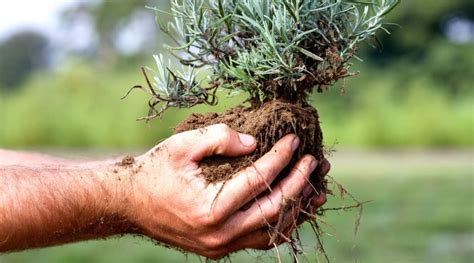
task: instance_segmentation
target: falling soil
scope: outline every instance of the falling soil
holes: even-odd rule
[[[202,175],[209,183],[222,181],[226,181],[243,168],[250,166],[259,158],[269,151],[278,140],[288,134],[296,134],[300,139],[300,145],[287,167],[280,173],[275,182],[277,182],[286,176],[289,172],[291,167],[305,154],[311,154],[320,162],[323,158],[322,132],[320,128],[317,110],[308,105],[304,106],[279,100],[272,100],[250,107],[238,106],[222,113],[193,114],[175,128],[176,133],[205,127],[213,124],[224,123],[238,132],[253,135],[257,140],[257,150],[250,155],[239,157],[211,156],[203,160],[200,165],[203,171]],[[324,190],[326,186],[319,175],[319,171],[317,168],[311,176],[311,180],[316,190]]]

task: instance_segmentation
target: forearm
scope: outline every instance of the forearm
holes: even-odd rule
[[[92,164],[76,164],[62,163],[54,165],[31,166],[0,166],[0,252],[47,246],[88,239],[107,237],[107,236],[129,232],[130,228],[121,205],[126,200],[122,200],[125,196],[119,183],[119,172],[113,168],[113,163],[105,162]]]

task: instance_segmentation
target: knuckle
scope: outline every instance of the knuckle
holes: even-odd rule
[[[306,156],[299,162],[297,166],[294,167],[294,169],[295,173],[299,175],[304,177],[308,177],[311,173],[311,167],[312,163],[316,161],[314,157],[310,155]]]
[[[181,133],[173,135],[164,141],[163,142],[162,144],[170,150],[174,150],[178,148],[176,147],[182,146],[184,142],[184,133]]]
[[[274,248],[276,244],[270,243],[270,237],[267,232],[266,234],[265,232],[265,236],[267,236],[252,248],[263,251],[269,250]]]
[[[260,192],[265,190],[268,186],[268,184],[263,176],[258,176],[253,178],[254,182],[255,183],[250,183],[250,185],[254,185],[254,188],[256,192]]]
[[[208,235],[203,241],[204,247],[208,250],[213,251],[217,251],[225,247],[225,243],[223,238],[219,235]]]
[[[226,147],[233,138],[233,131],[228,125],[224,124],[217,124],[212,126],[214,128],[210,129],[212,130],[209,135],[212,136],[213,139],[215,143],[214,144],[216,148],[215,152],[218,154],[222,154],[221,153]]]
[[[275,173],[269,169],[258,169],[254,166],[251,166],[244,170],[244,172],[247,178],[248,185],[252,187],[254,192],[261,192],[269,188],[270,186],[269,178]]]
[[[222,133],[218,133],[216,137],[220,145],[221,144],[226,145],[232,138],[232,137],[231,133],[227,132],[220,132]]]
[[[179,135],[175,135],[167,141],[164,145],[165,149],[167,149],[168,153],[167,157],[171,160],[176,161],[182,161],[184,156],[185,156],[189,153],[184,149],[186,144],[185,140],[182,135],[177,134]]]
[[[217,225],[220,221],[220,216],[215,212],[211,211],[211,212],[207,209],[200,209],[202,210],[196,214],[195,220],[196,224],[200,227],[211,227]]]
[[[207,214],[203,216],[202,215],[200,221],[202,226],[207,227],[211,227],[217,224],[217,221],[215,217],[211,214]]]
[[[270,213],[269,214],[269,218],[267,220],[273,221],[277,220],[282,212],[283,206],[283,202],[281,201],[277,201],[279,202],[273,202],[272,209]]]
[[[227,124],[221,123],[220,124],[216,124],[212,126],[212,130],[218,134],[226,134],[230,133],[231,129]]]

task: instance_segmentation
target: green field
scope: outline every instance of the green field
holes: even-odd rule
[[[365,206],[359,233],[354,242],[352,238],[354,212],[328,213],[324,220],[335,229],[327,228],[329,234],[325,237],[326,249],[333,262],[430,262],[474,262],[474,212],[473,199],[474,169],[473,165],[474,151],[411,151],[383,152],[349,151],[335,152],[330,159],[333,165],[331,175],[344,185],[361,200],[374,200]],[[205,261],[193,255],[185,256],[175,251],[156,246],[152,242],[139,238],[115,238],[105,241],[94,241],[0,256],[0,262],[36,262],[40,263],[69,262],[199,262]],[[244,252],[231,256],[232,262],[275,262],[275,250],[267,253]],[[316,262],[317,254],[314,248],[315,240],[308,228],[304,228],[302,238],[306,245],[307,261],[302,258],[301,262]],[[327,207],[340,205],[340,201],[330,198]],[[284,254],[286,250],[282,248],[280,252]],[[283,261],[290,262],[287,256]]]

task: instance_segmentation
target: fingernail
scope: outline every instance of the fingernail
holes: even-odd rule
[[[313,157],[312,157],[310,162],[309,167],[310,172],[313,172],[315,169],[318,163],[316,159]]]
[[[298,137],[299,136],[295,136],[294,140],[293,138],[292,147],[292,151],[294,151],[298,148],[300,141]]]
[[[312,193],[313,191],[313,190],[312,186],[308,185],[307,185],[304,190],[303,193],[303,197],[306,199],[308,199]]]
[[[246,134],[239,133],[239,137],[241,142],[244,146],[249,147],[255,144],[256,141],[254,137],[250,135]]]

